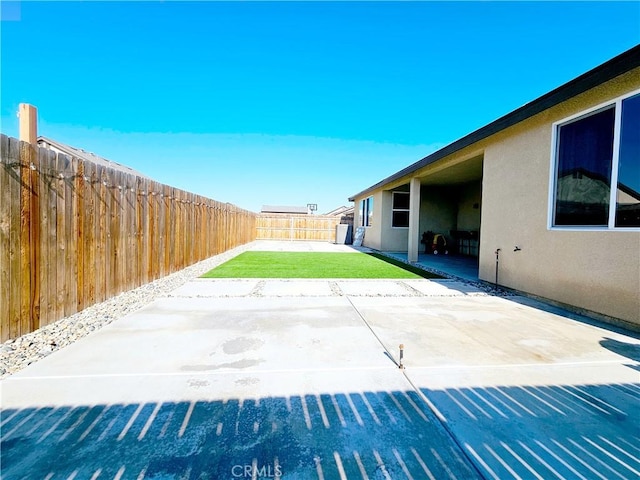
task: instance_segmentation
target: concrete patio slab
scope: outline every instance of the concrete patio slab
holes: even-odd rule
[[[258,476],[255,469],[269,468],[283,478],[395,478],[408,474],[416,479],[430,474],[436,478],[477,478],[475,470],[369,329],[346,297],[322,297],[164,298],[46,358],[2,382],[3,432],[3,478],[41,477],[194,478],[233,478],[248,466],[249,478]]]
[[[602,346],[609,340],[620,342],[631,342],[631,349],[640,348],[640,342],[636,339],[630,340],[629,335],[620,333],[520,303],[521,297],[467,296],[453,299],[442,297],[378,298],[350,298],[353,304],[382,340],[386,347],[395,351],[398,344],[405,344],[405,362],[408,366],[477,365],[549,364],[575,362],[622,361],[625,357]]]
[[[448,273],[466,280],[474,281],[478,281],[478,259],[474,257],[455,255],[443,255],[419,254],[417,264],[430,269],[434,269],[440,272]],[[385,252],[389,255],[403,261],[407,261],[407,252]]]
[[[328,296],[337,295],[333,289],[330,281],[314,280],[276,280],[274,281],[266,281],[260,293],[265,296],[274,296],[278,297],[285,296],[306,296],[310,297],[317,296]]]
[[[385,296],[412,296],[418,293],[406,285],[404,281],[382,280],[368,280],[354,281],[351,280],[347,281],[337,281],[336,283],[345,296],[362,296],[366,297]]]
[[[474,285],[454,280],[434,280],[430,281],[418,280],[405,280],[404,283],[412,288],[425,295],[430,296],[453,296],[476,295],[487,295],[486,291],[481,289]]]
[[[211,297],[240,296],[246,296],[251,294],[259,283],[259,279],[235,279],[231,280],[223,279],[202,279],[189,282],[171,292],[171,296],[181,296],[196,297],[200,296]]]
[[[549,308],[520,297],[498,298],[488,296],[456,298],[454,303],[445,298],[350,299],[389,350],[394,352],[400,342],[404,344],[406,374],[485,478],[634,478],[640,475],[640,452],[636,447],[640,430],[640,342],[636,336],[602,327],[555,308]]]

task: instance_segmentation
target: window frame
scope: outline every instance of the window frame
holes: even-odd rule
[[[640,89],[636,89],[590,108],[581,111],[575,114],[552,123],[549,182],[548,201],[547,229],[558,231],[614,231],[619,232],[625,231],[640,232],[640,227],[615,227],[617,198],[617,189],[619,174],[619,161],[622,118],[622,102],[627,99],[640,94]],[[561,127],[612,107],[615,111],[614,121],[612,162],[610,184],[611,184],[609,202],[608,222],[606,226],[583,225],[554,225],[556,202],[557,178],[559,143],[559,131]]]
[[[365,198],[360,201],[360,209],[359,213],[360,217],[359,226],[369,228],[373,226],[373,208],[374,202],[373,195]]]
[[[398,194],[406,195],[410,197],[410,192],[396,191],[392,191],[391,212],[391,229],[409,229],[409,220],[407,226],[394,226],[394,212],[405,212],[410,213],[410,201],[409,204],[409,208],[403,209],[405,208],[394,208],[394,203],[395,195]]]

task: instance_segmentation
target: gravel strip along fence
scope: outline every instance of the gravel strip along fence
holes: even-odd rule
[[[10,375],[93,332],[98,330],[108,324],[137,310],[199,276],[234,257],[250,248],[253,242],[235,248],[190,266],[182,270],[132,290],[120,294],[101,303],[90,306],[82,311],[62,319],[23,336],[7,341],[0,346],[0,379]]]

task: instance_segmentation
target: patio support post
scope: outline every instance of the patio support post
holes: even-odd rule
[[[412,178],[410,182],[410,193],[408,243],[408,260],[411,262],[418,262],[419,241],[420,237],[419,228],[420,206],[420,187],[421,183],[419,178]]]

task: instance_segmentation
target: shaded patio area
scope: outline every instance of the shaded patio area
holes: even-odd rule
[[[479,280],[479,265],[477,257],[458,255],[445,255],[419,254],[417,263],[422,266],[455,276],[468,280],[475,281]],[[407,252],[383,252],[386,254],[406,262],[408,257]]]

